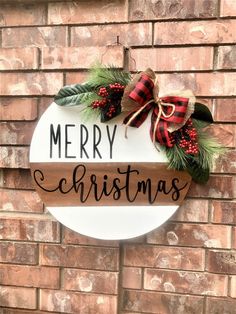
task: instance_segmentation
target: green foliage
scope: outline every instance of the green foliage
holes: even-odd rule
[[[165,147],[165,151],[169,162],[169,167],[173,169],[180,170],[187,170],[192,177],[195,182],[203,184],[207,182],[209,178],[209,173],[213,166],[215,158],[225,153],[226,150],[222,147],[220,143],[215,139],[210,136],[207,131],[202,129],[204,124],[205,123],[199,120],[193,119],[193,126],[197,129],[198,137],[199,153],[196,155],[190,155],[185,152],[182,148],[176,145],[170,148]]]
[[[174,145],[174,146],[170,148],[164,147],[166,155],[168,159],[169,163],[169,168],[178,170],[182,170],[187,168],[188,162],[188,156],[182,148],[177,145]]]
[[[57,104],[61,106],[74,106],[87,103],[89,102],[90,104],[91,99],[98,98],[97,94],[93,91],[93,89],[91,85],[87,83],[88,84],[82,84],[84,85],[78,84],[65,86],[62,88],[60,90],[54,99]]]
[[[90,74],[88,82],[84,84],[78,84],[65,86],[61,88],[57,95],[55,96],[54,100],[58,105],[63,106],[75,106],[83,104],[90,107],[93,101],[101,99],[97,94],[98,88],[102,86],[106,87],[110,84],[119,83],[125,86],[130,82],[131,78],[130,74],[120,70],[111,66],[106,67],[100,64],[96,64],[90,71]],[[92,110],[87,111],[92,115]]]
[[[206,126],[212,123],[213,123],[213,118],[211,113],[207,106],[204,105],[200,103],[196,102],[195,104],[194,113],[192,114],[192,118],[198,120],[200,120],[204,126]]]
[[[89,78],[89,84],[95,88],[99,88],[101,86],[108,86],[109,84],[120,83],[120,84],[125,86],[130,82],[131,78],[131,77],[130,73],[122,71],[118,69],[111,65],[112,66],[104,66],[101,64],[96,64],[92,69],[91,67]]]
[[[82,119],[84,123],[85,123],[89,121],[93,121],[94,119],[94,123],[98,117],[99,117],[100,113],[99,109],[94,109],[90,106],[84,106],[81,111]]]
[[[199,154],[195,157],[194,156],[194,160],[200,164],[202,169],[209,169],[211,170],[213,166],[215,158],[219,156],[224,154],[226,151],[226,149],[222,147],[222,146],[217,140],[210,136],[206,130],[205,131],[201,129],[197,129],[198,134],[198,136]],[[193,120],[193,125],[197,128],[196,121],[197,120]]]
[[[200,164],[194,161],[190,161],[186,169],[191,176],[194,181],[200,184],[204,184],[205,183],[209,180],[209,176],[210,172],[208,168],[203,169]]]

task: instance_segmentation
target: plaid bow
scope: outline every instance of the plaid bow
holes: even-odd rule
[[[141,106],[129,114],[124,120],[124,124],[134,127],[139,127],[146,119],[151,109],[153,109],[151,119],[151,125],[150,132],[151,138],[153,138],[161,144],[168,147],[172,147],[173,145],[170,134],[168,130],[168,126],[172,123],[177,124],[183,123],[185,115],[187,110],[188,104],[189,99],[187,98],[176,96],[167,96],[162,98],[158,98],[158,105],[153,98],[153,92],[154,84],[147,74],[143,74],[139,80],[134,88],[128,96],[136,102]],[[159,117],[159,109],[161,105],[162,112]],[[160,120],[156,126],[157,119],[160,117]]]

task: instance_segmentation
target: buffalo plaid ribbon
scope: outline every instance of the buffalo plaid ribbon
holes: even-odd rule
[[[168,130],[168,126],[172,123],[176,124],[180,124],[184,122],[184,118],[187,110],[188,104],[189,99],[187,98],[176,96],[167,96],[159,99],[159,105],[163,104],[162,109],[162,113],[160,116],[160,120],[155,128],[155,125],[159,116],[159,107],[153,98],[153,93],[154,83],[148,76],[143,74],[129,95],[130,98],[137,102],[140,106],[135,110],[128,115],[124,120],[124,124],[134,127],[139,127],[146,119],[150,111],[152,110],[150,133],[151,137],[158,141],[162,145],[169,147],[172,147],[173,145],[170,134]],[[155,131],[155,135],[153,134]]]

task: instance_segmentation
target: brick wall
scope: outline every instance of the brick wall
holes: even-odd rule
[[[236,0],[163,0],[159,1],[137,0],[93,0],[73,2],[37,1],[9,1],[1,1],[0,14],[0,222],[0,314],[44,313],[119,314],[144,313],[169,314],[194,313],[199,314],[236,313],[236,226],[235,179],[236,165],[235,140],[236,106]],[[62,226],[48,214],[33,188],[29,172],[28,153],[32,133],[39,117],[51,102],[53,96],[62,85],[81,82],[94,58],[136,71],[150,66],[158,73],[163,94],[174,89],[190,88],[211,108],[215,121],[213,132],[229,150],[226,159],[217,162],[208,184],[204,186],[192,184],[188,198],[172,219],[156,230],[141,238],[130,241],[100,241],[79,235]],[[112,46],[107,50],[106,45],[115,43],[118,35],[121,44],[129,49],[125,54],[122,46]]]

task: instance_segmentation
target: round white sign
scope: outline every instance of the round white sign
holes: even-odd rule
[[[73,230],[85,235],[101,239],[126,239],[136,237],[146,233],[161,225],[176,211],[186,194],[192,178],[186,173],[167,169],[168,166],[166,156],[155,148],[150,138],[149,131],[150,117],[138,128],[128,128],[128,138],[125,138],[125,127],[122,123],[123,117],[120,115],[106,123],[100,123],[99,118],[88,121],[84,120],[83,115],[80,108],[70,107],[65,108],[52,103],[42,116],[33,135],[30,151],[30,160],[32,176],[37,190],[47,208],[58,221]]]

